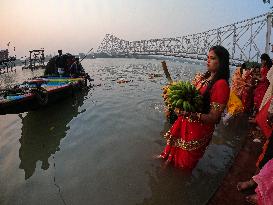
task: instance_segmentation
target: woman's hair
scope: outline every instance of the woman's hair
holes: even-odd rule
[[[243,70],[246,70],[247,68],[245,63],[243,63],[240,68],[240,74],[242,75],[243,74]]]
[[[261,60],[264,60],[267,68],[270,69],[272,66],[272,61],[269,56],[268,54],[264,53],[261,55]]]
[[[208,85],[206,91],[204,92],[203,99],[204,105],[203,109],[204,113],[209,113],[210,109],[210,91],[216,81],[222,79],[226,80],[227,84],[229,81],[230,74],[229,65],[229,53],[223,46],[217,45],[212,47],[211,47],[209,51],[214,51],[214,52],[217,57],[219,61],[219,67],[215,74],[213,78]],[[208,71],[204,74],[204,78],[208,78],[210,76],[210,72]]]
[[[246,69],[247,68],[246,63],[243,63],[241,66],[242,69]]]

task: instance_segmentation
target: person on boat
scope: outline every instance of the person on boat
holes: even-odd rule
[[[270,58],[267,54],[265,54],[265,53],[261,55],[261,62],[262,66],[260,72],[260,76],[256,76],[254,77],[257,82],[257,85],[254,91],[254,108],[256,112],[260,109],[260,106],[262,102],[264,95],[269,85],[269,82],[266,76],[267,76],[267,74],[272,65],[272,62]]]
[[[237,183],[237,187],[238,191],[242,191],[253,188],[257,188],[255,190],[256,194],[253,194],[246,197],[246,201],[247,201],[254,204],[272,204],[273,198],[272,192],[273,190],[273,180],[272,182],[273,174],[273,131],[270,136],[267,140],[263,148],[263,152],[260,156],[259,159],[256,164],[258,167],[256,171],[257,174],[247,181]],[[269,126],[273,129],[273,96],[271,96],[269,108],[267,114],[267,122]]]
[[[79,63],[79,58],[73,58],[73,62],[70,67],[70,75],[74,77],[77,77],[82,76],[86,73],[85,72],[80,62]]]
[[[65,61],[67,61],[66,57],[62,54],[62,50],[58,50],[58,54],[59,54],[57,58],[56,59],[56,63],[57,73],[61,76],[63,76],[65,74],[65,70],[67,66],[67,62]]]
[[[85,72],[85,71],[79,60],[79,58],[74,58],[72,64],[70,66],[69,72],[71,77],[85,77],[86,81],[88,80],[89,82],[94,81],[94,78],[93,80],[87,72]]]
[[[172,164],[176,167],[191,170],[195,167],[199,160],[203,155],[212,137],[214,131],[215,125],[219,123],[221,115],[224,110],[229,98],[229,93],[230,91],[228,82],[230,73],[229,68],[229,52],[224,47],[217,45],[219,46],[214,46],[209,50],[207,62],[207,72],[203,74],[198,83],[195,83],[195,86],[203,96],[203,103],[204,105],[202,113],[191,113],[185,112],[176,108],[175,111],[178,116],[178,118],[170,129],[165,135],[167,142],[167,144],[164,150],[158,157],[166,160],[166,164]]]

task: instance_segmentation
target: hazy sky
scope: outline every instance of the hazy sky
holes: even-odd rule
[[[45,48],[46,54],[50,53],[55,54],[59,48],[71,53],[87,52],[93,46],[95,51],[107,32],[119,37],[128,40],[141,40],[155,38],[181,36],[214,28],[259,15],[269,11],[270,4],[263,4],[262,0],[73,0],[0,0],[0,49],[7,49],[7,44],[10,40],[10,49],[16,46],[16,53],[18,57],[24,56],[28,54],[28,50],[34,49]]]

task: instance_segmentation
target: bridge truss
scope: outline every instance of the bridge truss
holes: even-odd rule
[[[257,61],[263,52],[269,53],[271,31],[272,25],[272,13],[267,13],[248,19],[214,29],[209,30],[204,32],[187,35],[180,37],[156,39],[133,41],[124,40],[110,34],[106,34],[97,51],[100,53],[105,53],[112,56],[119,55],[160,55],[171,56],[204,60],[206,59],[208,49],[214,45],[222,45],[229,51],[232,62],[236,63],[243,61]],[[262,44],[258,42],[267,42]]]

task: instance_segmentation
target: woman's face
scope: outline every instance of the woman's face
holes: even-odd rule
[[[219,60],[214,51],[212,50],[210,51],[209,51],[207,59],[207,67],[208,71],[212,72],[216,72],[219,68]]]

